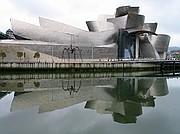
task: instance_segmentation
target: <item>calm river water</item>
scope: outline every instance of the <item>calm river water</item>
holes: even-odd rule
[[[180,76],[165,75],[147,76],[143,73],[137,76],[120,74],[63,74],[46,74],[6,75],[0,75],[0,134],[180,134],[180,84]]]

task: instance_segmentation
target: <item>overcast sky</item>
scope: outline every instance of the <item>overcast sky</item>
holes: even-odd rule
[[[180,6],[180,1],[178,0],[120,0],[0,0],[0,31],[4,32],[11,27],[10,22],[10,18],[13,18],[38,25],[38,18],[39,16],[47,18],[65,23],[79,28],[87,30],[85,21],[90,20],[96,20],[99,14],[105,14],[114,15],[117,7],[129,5],[134,6],[140,6],[140,14],[145,15],[145,22],[157,22],[158,26],[157,33],[160,34],[167,34],[171,36],[170,46],[180,46],[180,9],[179,4]]]

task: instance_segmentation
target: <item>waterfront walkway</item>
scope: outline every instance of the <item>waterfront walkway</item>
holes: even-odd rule
[[[45,70],[52,71],[114,71],[133,70],[137,71],[140,70],[178,70],[180,67],[180,61],[178,60],[124,60],[116,61],[118,60],[104,61],[82,61],[78,60],[80,61],[74,61],[54,62],[0,62],[0,70],[3,71],[9,70],[16,71],[47,71]]]

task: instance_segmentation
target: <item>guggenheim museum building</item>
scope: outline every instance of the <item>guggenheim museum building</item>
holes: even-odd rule
[[[15,19],[11,19],[12,30],[8,29],[6,33],[0,32],[0,53],[4,52],[6,55],[2,61],[18,61],[17,52],[23,52],[22,60],[27,61],[37,61],[34,57],[34,53],[39,52],[40,54],[40,61],[47,61],[76,60],[98,60],[125,59],[141,59],[145,58],[156,59],[165,59],[169,44],[170,40],[170,36],[165,34],[160,34],[156,33],[158,23],[145,23],[145,16],[139,14],[139,7],[126,6],[122,6],[117,8],[114,15],[100,15],[96,21],[86,21],[87,26],[89,31],[84,30],[59,22],[45,18],[39,17],[39,26],[31,24],[21,21]]]

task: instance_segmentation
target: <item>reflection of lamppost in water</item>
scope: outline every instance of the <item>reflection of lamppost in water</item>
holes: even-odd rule
[[[54,55],[53,44],[51,44],[51,51],[52,63],[54,61],[53,57]]]
[[[81,81],[79,81],[79,85],[77,87],[76,84],[77,82],[74,80],[72,84],[71,81],[67,80],[69,81],[66,81],[67,85],[66,86],[64,80],[62,83],[62,87],[64,91],[69,91],[70,94],[70,98],[71,96],[73,99],[74,95],[74,91],[75,92],[77,93],[81,87]]]
[[[74,40],[74,34],[69,34],[71,37],[71,42],[69,47],[64,48],[63,52],[62,53],[62,58],[65,59],[65,53],[69,54],[68,55],[68,60],[70,60],[70,56],[72,53],[75,61],[76,59],[76,51],[78,51],[80,56],[81,61],[82,60],[82,56],[81,52],[82,50],[77,46],[73,46]]]

